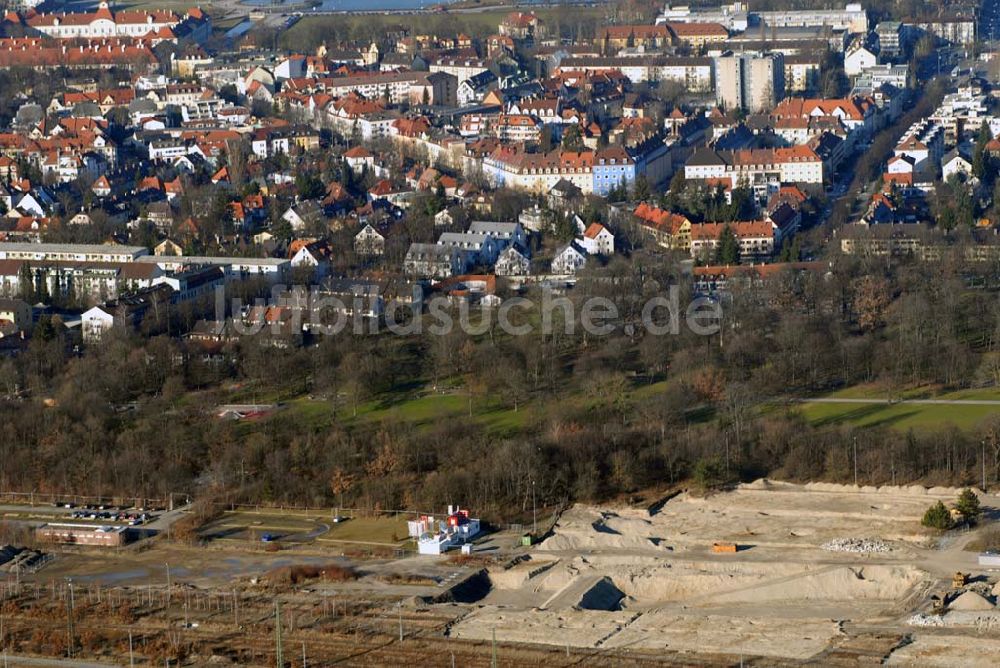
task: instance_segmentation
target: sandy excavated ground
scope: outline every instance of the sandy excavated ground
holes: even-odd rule
[[[466,638],[504,640],[597,648],[723,653],[799,659],[814,657],[844,634],[842,622],[900,625],[901,633],[924,633],[901,622],[921,603],[935,578],[918,566],[934,552],[918,521],[928,506],[936,500],[953,501],[959,490],[938,488],[855,488],[824,484],[798,485],[760,481],[702,499],[682,493],[656,511],[575,506],[562,515],[551,536],[532,551],[530,560],[509,569],[489,572],[492,588],[479,607],[456,625],[451,633]],[[820,547],[829,541],[846,538],[876,538],[892,547],[887,553],[864,554],[830,551]],[[741,548],[736,554],[712,553],[713,542],[736,542]],[[955,648],[950,657],[966,665],[976,660]],[[940,653],[945,650],[930,642],[926,649],[911,646],[910,652]]]
[[[671,500],[655,515],[639,509],[608,510],[577,505],[561,517],[554,535],[538,546],[544,551],[632,550],[670,552],[689,550],[706,551],[717,541],[736,542],[756,550],[815,548],[832,539],[846,537],[878,537],[884,540],[900,542],[899,548],[924,543],[925,537],[918,522],[926,508],[936,500],[953,501],[959,491],[950,488],[892,487],[855,489],[844,486],[816,483],[803,486],[762,480],[738,488],[731,492],[704,497],[683,494]]]
[[[973,666],[979,667],[996,666],[1000,660],[1000,638],[985,638],[981,636],[919,634],[914,638],[913,642],[894,651],[889,658],[888,666],[905,666],[927,668],[954,668],[958,666],[968,667]]]

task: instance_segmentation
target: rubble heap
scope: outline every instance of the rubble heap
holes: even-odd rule
[[[883,553],[890,552],[893,548],[887,543],[879,539],[867,538],[838,538],[821,545],[822,549],[830,551],[856,553]]]

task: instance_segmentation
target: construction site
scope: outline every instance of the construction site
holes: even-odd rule
[[[0,650],[14,657],[71,657],[98,665],[373,665],[407,661],[440,666],[591,665],[854,665],[865,662],[904,666],[995,665],[1000,645],[1000,569],[980,566],[975,541],[990,528],[997,497],[979,494],[986,519],[976,529],[934,533],[920,526],[924,510],[938,500],[951,504],[960,490],[916,487],[861,488],[821,484],[799,485],[762,480],[713,494],[674,493],[649,506],[594,507],[575,505],[562,512],[539,542],[526,546],[517,532],[487,534],[473,541],[472,554],[419,555],[402,540],[361,550],[357,532],[343,543],[313,541],[263,548],[222,540],[187,546],[161,540],[112,554],[82,547],[60,548],[49,565],[16,581],[8,577],[0,590]],[[243,526],[235,514],[208,526],[209,535]]]

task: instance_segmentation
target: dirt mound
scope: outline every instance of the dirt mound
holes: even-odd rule
[[[949,610],[974,611],[981,611],[994,610],[995,606],[982,596],[972,591],[966,591],[953,600],[948,606]]]
[[[538,545],[537,550],[548,551],[627,550],[668,550],[668,546],[663,544],[647,511],[630,509],[603,511],[588,506],[574,506],[561,517],[554,530],[554,534]]]

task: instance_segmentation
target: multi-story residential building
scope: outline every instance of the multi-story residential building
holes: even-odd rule
[[[723,44],[729,37],[729,32],[722,24],[706,22],[670,22],[664,24],[669,30],[675,45],[686,45],[697,51]]]
[[[461,274],[464,269],[464,262],[460,251],[456,248],[449,246],[424,243],[412,243],[409,248],[404,259],[404,271],[407,275],[416,277],[443,278]]]
[[[617,25],[606,27],[600,30],[596,39],[597,44],[601,52],[607,55],[613,55],[626,48],[641,48],[648,51],[660,50],[671,44],[673,36],[668,27],[664,25]]]
[[[879,50],[879,56],[884,60],[891,60],[899,57],[903,55],[902,42],[902,24],[897,21],[883,21],[878,23],[874,31],[878,42]]]
[[[26,276],[30,277],[30,289],[36,294],[43,291],[54,297],[71,297],[88,302],[102,302],[112,299],[125,292],[151,287],[155,279],[164,273],[157,266],[128,261],[30,260],[23,258],[0,260],[0,294],[7,297],[16,297],[29,287],[22,284]]]
[[[907,19],[903,21],[904,29],[917,34],[932,34],[940,39],[957,45],[970,46],[976,42],[976,21],[974,15],[964,16],[952,15],[926,18]]]
[[[813,54],[784,55],[784,70],[785,94],[804,93],[817,90],[819,86],[821,66],[819,55]]]
[[[335,97],[343,97],[353,93],[371,100],[381,100],[390,104],[423,104],[453,106],[457,104],[457,79],[452,75],[442,72],[427,73],[423,72],[407,71],[403,72],[386,72],[361,76],[354,76],[324,80],[323,91]]]
[[[593,164],[593,192],[598,195],[605,196],[614,189],[623,186],[630,188],[634,185],[637,173],[636,163],[623,147],[610,147],[596,152]]]
[[[864,138],[870,135],[875,128],[875,118],[877,110],[872,100],[863,98],[845,98],[835,99],[790,97],[784,100],[771,111],[770,118],[776,121],[791,119],[815,122],[829,121],[843,126],[852,139]],[[822,129],[821,123],[816,130]],[[802,141],[795,143],[806,143]]]
[[[617,71],[635,82],[650,82],[673,81],[684,85],[686,90],[695,93],[705,93],[713,91],[713,62],[711,58],[694,57],[660,56],[640,57],[627,56],[623,57],[582,58],[563,58],[556,72],[572,72],[605,73]]]
[[[727,228],[733,233],[738,241],[741,259],[765,260],[772,256],[776,247],[780,242],[780,236],[776,227],[771,221],[739,221],[728,223],[700,223],[691,225],[691,235],[690,252],[692,257],[698,259],[710,259],[720,244],[720,237]]]
[[[716,83],[716,98],[718,103],[728,109],[743,109],[755,112],[772,108],[785,95],[785,78],[784,57],[781,53],[758,54],[741,53],[715,58]]]
[[[498,248],[503,249],[511,245],[515,245],[523,248],[527,247],[526,236],[520,223],[481,221],[472,221],[469,228],[470,233],[490,236],[496,241]]]
[[[530,260],[523,253],[513,246],[509,246],[500,254],[494,267],[494,271],[497,276],[524,276],[530,274]]]
[[[91,244],[67,244],[0,242],[0,260],[24,260],[32,262],[53,262],[58,261],[79,262],[129,263],[149,253],[145,247]]]
[[[291,272],[290,260],[281,258],[218,257],[214,256],[156,256],[146,255],[137,259],[137,263],[142,264],[154,265],[169,273],[181,271],[194,267],[214,266],[221,268],[227,281],[237,281],[258,278],[271,283],[279,282],[288,278]]]
[[[735,151],[719,151],[708,148],[702,148],[695,151],[685,164],[685,177],[689,180],[728,179],[734,189],[743,183],[752,188],[759,197],[764,197],[777,191],[781,183],[792,183],[818,187],[824,183],[824,168],[822,159],[809,146],[795,146],[787,148],[741,150]]]
[[[715,7],[672,6],[667,5],[664,11],[656,20],[657,24],[672,22],[712,22],[721,24],[731,31],[741,32],[762,24],[766,26],[783,27],[827,26],[834,31],[857,33],[866,33],[868,29],[868,17],[861,3],[846,4],[843,10],[833,9],[783,10],[767,11],[751,11],[746,2],[738,1],[730,5],[723,5]]]
[[[517,40],[530,41],[544,39],[547,34],[547,27],[544,21],[532,12],[511,12],[501,21],[498,27],[499,35]]]
[[[443,232],[439,238],[437,245],[457,249],[461,254],[466,267],[478,264],[490,265],[494,263],[500,250],[495,238],[484,233],[466,232]]]
[[[499,146],[482,160],[482,173],[494,187],[511,187],[541,194],[546,193],[562,179],[571,183],[585,193],[590,193],[593,189],[592,171],[594,155],[591,151],[576,152],[557,150],[547,153],[530,153],[517,146]]]
[[[141,38],[98,38],[77,40],[70,46],[42,38],[1,38],[0,43],[0,67],[24,67],[39,70],[61,69],[84,69],[105,66],[114,66],[131,70],[146,71],[158,61],[152,50],[155,41]]]
[[[526,114],[500,114],[490,121],[486,128],[481,134],[485,136],[494,136],[502,141],[517,142],[538,142],[543,124],[538,119]]]
[[[433,73],[438,72],[442,72],[456,77],[459,86],[469,79],[485,72],[489,71],[486,61],[478,59],[460,58],[446,58],[442,57],[434,61],[429,64],[429,71]]]

